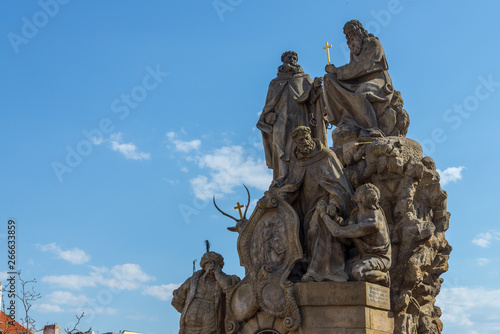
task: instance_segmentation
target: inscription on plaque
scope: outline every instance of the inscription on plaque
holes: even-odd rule
[[[386,309],[390,309],[389,289],[376,285],[371,285],[371,284],[367,286],[367,303],[370,305],[381,307]]]

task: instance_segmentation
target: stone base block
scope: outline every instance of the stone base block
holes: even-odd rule
[[[357,334],[368,333],[372,334],[393,333],[394,327],[394,319],[390,307],[390,292],[389,288],[365,282],[312,282],[296,284],[295,289],[295,295],[301,314],[302,321],[301,332],[305,334]]]
[[[289,334],[388,334],[394,332],[394,317],[390,309],[390,292],[389,288],[365,282],[310,282],[295,284],[295,297],[300,311],[302,323],[300,329]],[[283,325],[283,320],[260,311],[243,325],[237,333],[242,334],[276,333],[281,334],[287,333]]]

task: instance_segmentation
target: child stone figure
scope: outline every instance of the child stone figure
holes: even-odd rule
[[[380,193],[377,187],[372,184],[368,183],[358,187],[353,196],[353,200],[358,204],[351,212],[349,217],[346,222],[336,214],[331,218],[327,213],[327,203],[323,201],[319,202],[317,206],[318,212],[329,230],[335,237],[342,238],[352,239],[353,242],[359,255],[359,260],[355,261],[352,270],[352,278],[357,281],[365,281],[386,286],[390,286],[390,281],[388,272],[391,265],[391,246],[386,218],[382,209],[379,205]]]

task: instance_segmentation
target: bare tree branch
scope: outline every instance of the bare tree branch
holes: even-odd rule
[[[75,316],[77,319],[77,321],[73,328],[71,329],[68,327],[63,330],[68,334],[85,334],[78,329],[78,325],[79,325],[81,320],[84,316],[84,312],[82,312],[82,313],[80,316],[76,315]],[[86,332],[90,332],[92,330],[91,326]]]

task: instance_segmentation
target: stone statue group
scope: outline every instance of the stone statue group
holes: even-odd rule
[[[401,139],[405,137],[410,122],[400,94],[393,88],[384,51],[378,39],[364,29],[359,21],[353,20],[345,23],[344,32],[350,52],[350,62],[342,66],[326,65],[324,77],[312,80],[297,63],[298,55],[293,51],[283,52],[277,76],[270,83],[266,102],[257,124],[262,133],[267,166],[273,170],[273,181],[250,218],[235,219],[238,225],[228,229],[239,233],[238,247],[241,263],[247,271],[244,280],[222,273],[223,257],[216,253],[207,251],[200,263],[202,268],[173,293],[172,305],[182,314],[180,333],[193,334],[234,333],[260,309],[282,319],[287,331],[293,331],[301,324],[294,298],[291,283],[363,281],[389,287],[391,283],[389,272],[391,265],[391,238],[385,211],[381,205],[381,190],[370,181],[371,174],[389,172],[403,163],[400,157]],[[327,130],[330,124],[336,126],[332,133],[333,147],[328,149]],[[378,150],[382,152],[372,159],[369,155]]]

